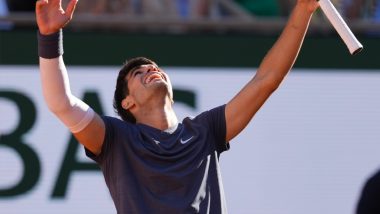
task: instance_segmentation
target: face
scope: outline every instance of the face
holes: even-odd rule
[[[143,104],[149,99],[156,98],[159,96],[168,96],[172,100],[173,96],[171,83],[169,78],[167,74],[160,69],[157,65],[153,64],[146,64],[133,68],[126,77],[126,81],[128,82],[129,95],[126,97],[131,96],[137,104]]]

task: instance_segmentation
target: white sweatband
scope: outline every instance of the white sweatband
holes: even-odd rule
[[[68,75],[64,64],[62,56],[51,59],[39,58],[40,62],[40,70],[42,85],[42,89],[45,100],[50,110],[69,128],[72,133],[76,133],[82,131],[93,119],[95,114],[93,110],[85,103],[76,97],[71,93]]]
[[[94,111],[88,106],[86,107],[88,107],[86,111],[84,116],[80,122],[73,126],[69,127],[68,127],[72,133],[77,133],[81,131],[91,122],[94,117]],[[83,110],[82,109],[84,108],[80,108],[78,105],[79,109]]]

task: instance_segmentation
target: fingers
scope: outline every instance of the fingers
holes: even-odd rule
[[[78,0],[70,0],[70,1],[67,6],[66,10],[66,14],[69,15],[70,18],[72,18],[74,11],[78,2]]]
[[[41,9],[44,5],[48,4],[48,0],[40,0],[36,1],[36,11],[41,10]]]
[[[53,7],[60,7],[61,0],[37,0],[36,3],[36,11],[40,11],[43,7],[47,6],[55,8]]]

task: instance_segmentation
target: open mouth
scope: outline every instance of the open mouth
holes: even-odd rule
[[[157,72],[153,73],[149,75],[145,78],[144,83],[145,84],[151,83],[152,81],[159,80],[164,80],[163,76]]]

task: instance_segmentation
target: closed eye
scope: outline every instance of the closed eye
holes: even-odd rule
[[[142,71],[138,70],[133,73],[133,77],[134,77],[142,73]]]

